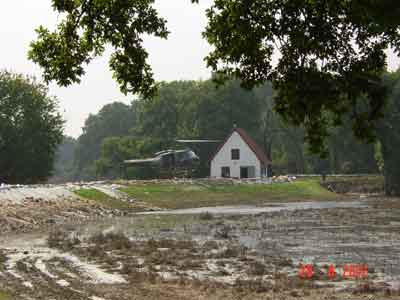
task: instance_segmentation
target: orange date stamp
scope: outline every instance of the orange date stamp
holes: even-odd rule
[[[328,266],[327,274],[328,278],[332,280],[337,278],[340,276],[345,279],[364,279],[368,277],[368,264],[344,264],[341,269],[340,266],[336,266],[332,264]],[[314,275],[314,265],[310,264],[300,264],[299,269],[299,277],[302,279],[312,279]]]

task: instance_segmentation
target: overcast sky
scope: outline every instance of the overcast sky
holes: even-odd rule
[[[210,71],[206,69],[203,59],[211,48],[201,37],[201,33],[207,23],[204,12],[213,0],[202,0],[200,5],[192,5],[189,0],[158,0],[156,3],[161,15],[168,20],[168,27],[171,32],[168,41],[149,37],[145,41],[145,46],[150,54],[150,61],[157,80],[206,79],[210,76]],[[27,59],[27,51],[30,43],[36,36],[34,29],[41,25],[52,28],[57,24],[57,14],[51,9],[51,0],[8,0],[2,2],[0,12],[0,36],[1,40],[0,57],[0,68],[41,77],[41,72],[39,68]],[[67,121],[65,130],[66,134],[76,137],[81,133],[81,129],[88,115],[99,111],[103,105],[116,101],[130,102],[133,98],[132,96],[126,97],[119,92],[119,88],[112,78],[108,65],[109,53],[103,57],[95,60],[87,67],[87,72],[80,85],[74,85],[67,88],[60,88],[53,84],[49,85],[51,94],[57,96],[60,102],[60,110]]]
[[[206,79],[210,76],[210,71],[206,69],[203,59],[210,50],[210,46],[201,38],[201,33],[207,23],[204,12],[213,0],[201,0],[201,5],[192,5],[189,0],[155,0],[161,16],[167,19],[169,29],[171,33],[167,41],[153,38],[146,39],[145,46],[150,54],[150,61],[157,80]],[[30,42],[36,38],[34,29],[41,25],[52,28],[57,22],[57,14],[51,9],[51,0],[8,0],[2,2],[0,12],[0,36],[1,40],[0,57],[0,68],[41,77],[40,69],[27,59],[27,53]],[[92,62],[87,69],[87,73],[80,85],[74,85],[67,88],[60,88],[53,84],[49,87],[51,94],[57,96],[60,102],[60,110],[67,121],[65,130],[66,134],[76,137],[80,134],[84,121],[90,113],[97,113],[102,106],[113,101],[122,101],[128,103],[134,98],[122,95],[113,79],[108,67],[108,53],[104,56]],[[389,67],[397,70],[398,60],[391,54],[389,60]]]

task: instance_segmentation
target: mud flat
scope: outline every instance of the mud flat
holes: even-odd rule
[[[201,207],[159,211],[137,214],[136,209],[140,200],[133,199],[132,195],[143,195],[144,202],[140,209],[156,209],[145,204],[164,203],[164,198],[196,194],[198,198],[223,196],[221,203],[239,191],[248,194],[249,187],[198,187],[198,183],[181,188],[179,182],[172,187],[164,185],[161,193],[156,183],[138,183],[138,187],[129,187],[132,194],[124,193],[124,185],[97,182],[54,186],[0,187],[0,300],[13,299],[86,299],[90,300],[161,299],[270,299],[304,299],[308,300],[325,299],[400,299],[400,200],[379,198],[365,199],[325,195],[331,201],[318,201],[319,190],[309,194],[316,201],[306,202],[296,199],[290,203],[276,200],[268,202],[265,195],[278,195],[275,187],[257,187],[255,196],[264,201],[254,201],[253,205],[234,205],[219,207]],[[345,265],[369,266],[367,276],[355,278],[343,275]],[[300,278],[300,265],[312,266],[311,278]],[[298,188],[304,189],[302,184],[288,186],[296,196]],[[278,186],[279,198],[286,187]],[[329,273],[333,265],[336,273],[332,278]],[[79,194],[95,196],[91,199],[82,198]],[[212,203],[209,198],[201,203]],[[320,189],[314,182],[312,188]]]
[[[324,207],[304,207],[300,209],[284,209],[253,214],[212,214],[204,212],[188,215],[137,215],[129,217],[100,219],[87,225],[60,227],[56,230],[46,233],[7,236],[1,241],[0,299],[283,299],[400,299],[399,285],[400,279],[400,208],[397,201],[376,199],[355,207],[335,207],[332,203]],[[368,278],[350,278],[341,276],[345,264],[368,265]],[[313,265],[313,276],[309,279],[299,278],[299,264]],[[328,277],[328,270],[333,264],[337,272],[335,278]]]

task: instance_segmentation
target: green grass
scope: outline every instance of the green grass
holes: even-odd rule
[[[170,209],[202,207],[208,206],[235,205],[245,204],[258,205],[266,202],[277,201],[283,202],[313,200],[313,201],[326,200],[335,200],[338,196],[325,189],[319,184],[319,180],[311,179],[306,180],[301,180],[291,183],[287,183],[267,185],[256,184],[254,185],[247,184],[233,185],[206,185],[168,184],[141,184],[133,185],[120,190],[139,200],[158,207]]]
[[[5,292],[0,290],[0,300],[9,300],[13,298],[9,295],[9,294]]]
[[[128,210],[132,208],[130,204],[125,202],[118,199],[113,198],[98,190],[94,189],[80,189],[75,191],[74,192],[74,193],[83,198],[89,199],[94,201],[103,206],[114,209],[124,210]]]

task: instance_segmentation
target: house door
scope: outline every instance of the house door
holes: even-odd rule
[[[241,167],[240,170],[240,178],[249,178],[249,176],[248,167]]]
[[[241,167],[240,172],[240,178],[255,178],[255,171],[256,171],[254,166],[249,166],[251,167]]]
[[[256,173],[255,166],[250,166],[252,167],[248,167],[248,178],[254,178],[256,177]]]
[[[222,167],[221,170],[221,177],[225,178],[229,178],[230,176],[230,167]]]

